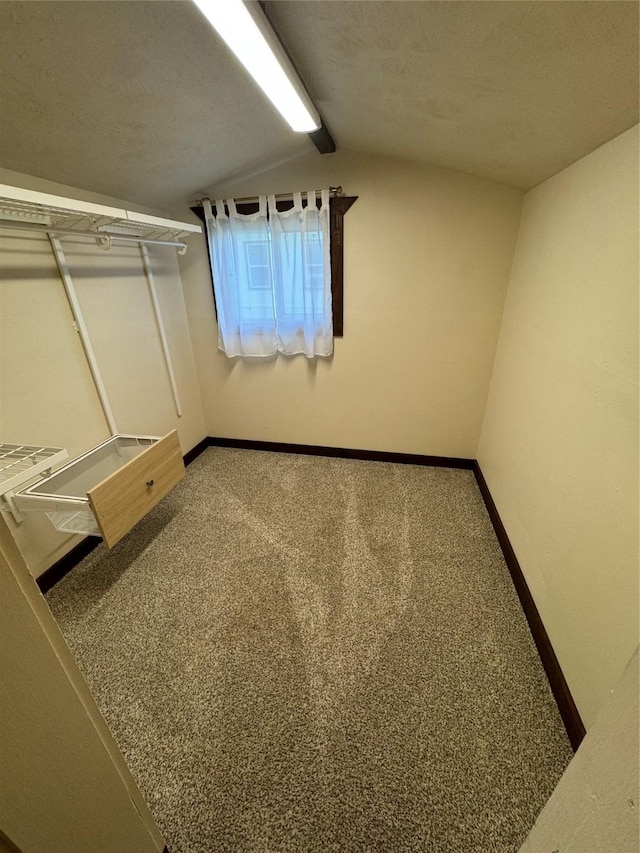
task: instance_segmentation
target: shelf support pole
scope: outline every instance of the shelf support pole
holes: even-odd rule
[[[49,239],[54,257],[62,280],[73,317],[76,330],[79,334],[98,395],[111,435],[117,435],[118,431],[105,386],[99,368],[72,279],[66,259],[59,239],[49,233]]]
[[[144,268],[147,279],[157,327],[159,334],[166,367],[173,394],[175,407],[178,417],[182,417],[182,408],[169,347],[164,324],[159,303],[155,281],[152,269],[148,250],[146,245],[140,243],[140,250]]]

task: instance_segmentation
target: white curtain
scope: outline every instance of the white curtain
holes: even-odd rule
[[[290,355],[302,353],[309,358],[331,355],[333,347],[330,259],[329,190],[322,190],[320,210],[316,204],[316,191],[305,193],[307,205],[303,206],[303,193],[293,193],[293,208],[278,213],[274,196],[259,196],[259,210],[256,214],[243,215],[238,213],[233,199],[215,200],[216,216],[209,201],[204,202],[206,227],[212,261],[219,334],[218,346],[229,356],[271,356],[278,352]]]

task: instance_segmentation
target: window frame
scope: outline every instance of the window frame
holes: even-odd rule
[[[344,216],[359,197],[342,195],[330,197],[330,251],[332,306],[333,337],[344,337],[344,302],[343,298],[344,284]],[[236,202],[236,209],[238,213],[246,215],[258,212],[259,206],[257,201]],[[284,212],[293,208],[293,200],[287,199],[276,200],[277,211]],[[196,205],[189,208],[205,224],[204,209],[202,205]],[[208,239],[206,241],[210,270],[212,270],[212,259],[210,255]],[[319,208],[322,202],[318,198],[315,202]]]

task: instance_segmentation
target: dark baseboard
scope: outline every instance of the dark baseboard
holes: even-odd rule
[[[573,749],[577,750],[586,733],[585,727],[575,704],[555,653],[520,566],[477,460],[473,468],[476,479],[502,551],[516,591],[518,595],[542,663]]]
[[[213,437],[209,437],[207,441],[209,446],[256,450],[296,454],[386,462],[418,465],[432,467],[445,467],[470,470],[474,468],[475,460],[455,457],[430,456],[426,455],[322,446]]]
[[[47,592],[83,559],[100,544],[102,538],[94,536],[88,536],[63,557],[36,579],[36,583],[43,594]],[[189,465],[196,458],[210,445],[210,440],[207,437],[183,456],[185,466]]]
[[[72,569],[83,559],[100,544],[102,538],[95,536],[87,536],[83,540],[64,556],[37,578],[36,582],[40,590],[43,594],[47,592]]]
[[[183,456],[185,466],[187,466],[193,462],[201,453],[209,447],[211,443],[210,439],[207,436]]]

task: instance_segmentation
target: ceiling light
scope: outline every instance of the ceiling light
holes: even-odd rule
[[[320,117],[273,30],[258,4],[254,2],[245,3],[240,0],[192,0],[198,7],[260,87],[290,125],[294,131],[311,133],[321,127]]]

